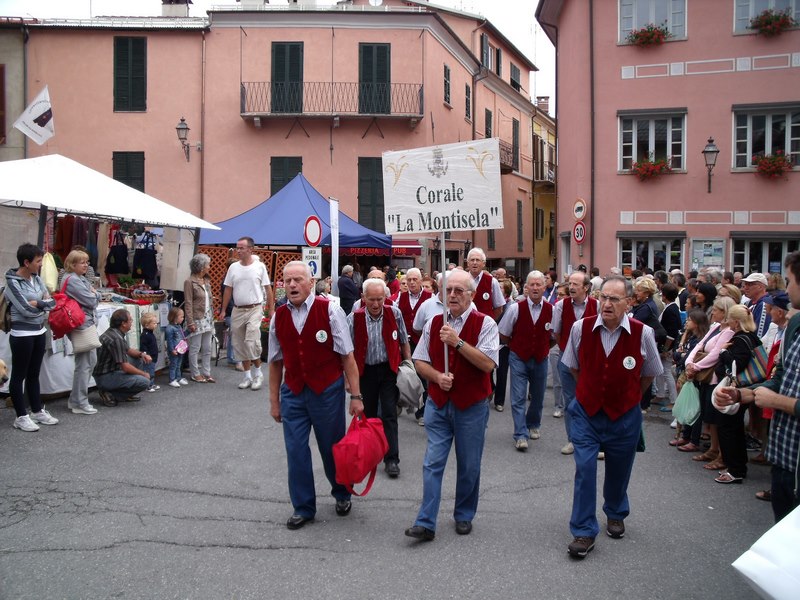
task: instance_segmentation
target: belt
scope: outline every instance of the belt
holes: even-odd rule
[[[241,305],[235,306],[235,308],[242,309],[250,309],[262,305],[259,303],[255,303],[257,304]]]

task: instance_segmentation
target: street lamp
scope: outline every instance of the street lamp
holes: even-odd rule
[[[706,145],[702,152],[708,172],[708,193],[711,193],[711,184],[712,170],[714,169],[718,155],[720,151],[714,142],[713,137],[709,137]]]
[[[179,124],[176,126],[176,130],[177,136],[182,145],[185,155],[187,162],[189,162],[190,158],[190,145],[188,141],[188,136],[190,129],[186,123],[184,117],[181,117]]]

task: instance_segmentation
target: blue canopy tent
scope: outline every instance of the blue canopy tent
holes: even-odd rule
[[[306,219],[313,214],[320,218],[323,230],[320,246],[331,246],[329,203],[300,173],[275,195],[253,208],[235,217],[215,224],[219,227],[218,231],[202,230],[199,244],[235,244],[240,237],[249,236],[259,245],[282,246],[306,246],[303,233]],[[369,229],[340,212],[339,219],[339,248],[376,248],[385,249],[387,254],[391,253],[392,237]]]

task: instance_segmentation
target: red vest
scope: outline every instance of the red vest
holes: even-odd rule
[[[396,320],[391,307],[383,307],[382,336],[387,353],[390,367],[396,374],[399,366],[401,355],[399,337]],[[354,313],[353,321],[354,339],[354,356],[359,369],[359,375],[363,375],[368,345],[368,331],[366,321],[366,311],[363,307]]]
[[[562,352],[564,351],[568,342],[569,336],[572,326],[576,322],[576,317],[571,297],[563,299],[562,304],[561,323],[561,327],[559,335],[558,344]],[[598,304],[595,298],[588,296],[586,298],[586,307],[584,311],[583,318],[597,317],[597,308]]]
[[[642,394],[640,381],[643,362],[641,347],[643,324],[635,319],[629,318],[631,333],[623,329],[610,355],[606,357],[601,338],[600,328],[592,330],[597,318],[584,318],[582,322],[582,335],[578,355],[579,369],[576,393],[577,399],[590,417],[603,410],[611,420],[616,420],[628,411],[639,405]],[[626,368],[624,364],[631,357],[635,362],[631,368]]]
[[[443,321],[443,314],[438,314],[432,318],[430,333],[429,355],[431,359],[431,366],[438,371],[444,372],[444,347],[448,349],[449,370],[454,376],[453,387],[448,391],[444,391],[434,382],[429,382],[428,392],[430,397],[439,408],[443,407],[449,399],[457,409],[463,410],[488,397],[491,392],[491,375],[482,371],[474,366],[453,348],[442,343],[439,336]],[[459,337],[469,344],[476,347],[485,315],[472,310],[467,318],[460,333]]]
[[[402,314],[406,329],[413,344],[418,344],[421,335],[415,334],[412,326],[414,318],[423,302],[432,296],[431,292],[422,289],[419,299],[413,309],[411,306],[409,292],[400,293],[397,304]]]
[[[482,272],[477,288],[473,296],[473,301],[478,311],[486,315],[493,316],[494,312],[492,293],[492,284],[494,277],[487,272]]]
[[[551,323],[553,310],[552,305],[545,301],[541,300],[541,311],[537,321],[534,325],[527,298],[517,303],[518,311],[518,317],[513,330],[511,340],[508,346],[524,363],[532,358],[538,363],[548,358],[550,347],[550,330],[547,326]]]
[[[293,322],[290,310],[287,305],[280,306],[276,311],[274,320],[277,338],[282,349],[285,371],[285,383],[295,395],[299,395],[306,384],[315,394],[320,394],[340,377],[343,372],[340,355],[334,351],[334,342],[328,314],[329,301],[321,297],[316,297],[309,310],[302,332],[298,334]],[[325,338],[322,342],[317,337],[318,333]]]

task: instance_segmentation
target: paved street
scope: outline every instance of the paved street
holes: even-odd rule
[[[551,391],[541,437],[525,455],[513,449],[510,411],[491,414],[484,456],[481,499],[472,536],[456,536],[451,519],[455,464],[448,465],[436,541],[421,544],[402,535],[413,522],[421,495],[421,463],[426,435],[409,415],[400,417],[401,477],[391,481],[381,472],[369,497],[355,500],[351,516],[337,518],[318,456],[314,450],[318,503],[317,521],[298,532],[287,531],[284,524],[291,512],[286,483],[286,464],[281,428],[268,417],[267,392],[238,391],[239,374],[221,366],[216,371],[219,382],[144,394],[143,402],[105,409],[93,418],[66,413],[66,398],[50,401],[47,407],[62,423],[32,434],[12,430],[13,410],[0,408],[0,453],[2,457],[0,504],[0,598],[376,598],[380,599],[447,598],[614,598],[751,598],[756,597],[729,565],[773,524],[770,505],[753,499],[754,492],[768,485],[768,468],[754,466],[744,486],[714,484],[712,475],[666,444],[671,435],[666,418],[656,413],[646,419],[647,451],[637,457],[630,493],[632,510],[624,540],[613,540],[602,534],[588,559],[577,562],[567,556],[573,461],[558,452],[565,440],[562,420],[551,418]]]

